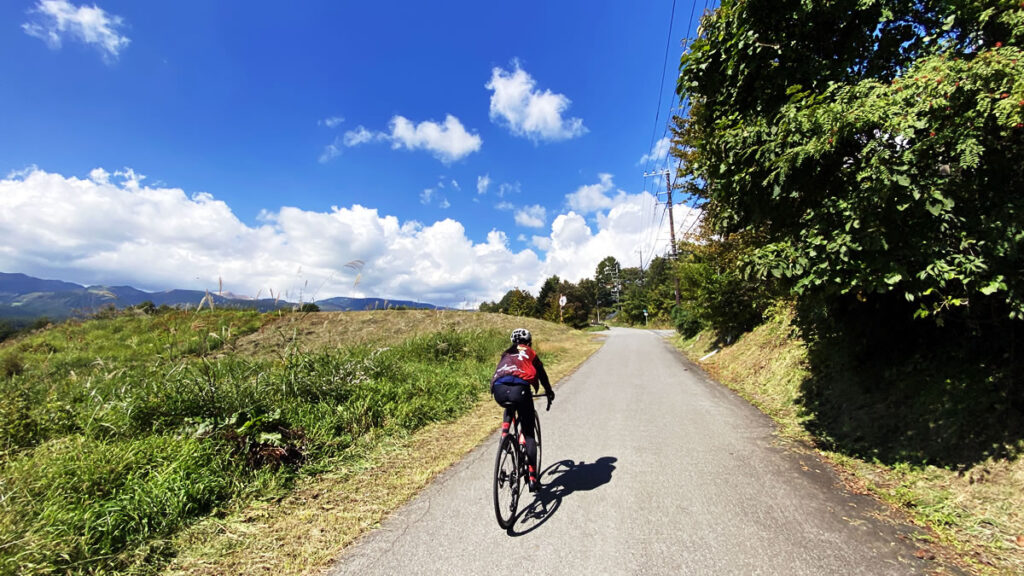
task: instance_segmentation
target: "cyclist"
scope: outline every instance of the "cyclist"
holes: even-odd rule
[[[539,487],[536,477],[536,445],[534,428],[535,414],[530,386],[536,391],[539,384],[543,386],[549,403],[554,400],[554,394],[542,362],[532,348],[532,336],[526,328],[516,328],[510,336],[511,346],[503,352],[491,382],[491,390],[496,402],[505,408],[502,427],[502,436],[507,435],[513,415],[517,411],[525,443],[529,468],[529,491],[534,492]]]

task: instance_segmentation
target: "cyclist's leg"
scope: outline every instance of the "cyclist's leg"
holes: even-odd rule
[[[512,395],[512,392],[506,384],[496,384],[492,386],[492,394],[495,400],[498,404],[503,406],[507,405],[509,401],[515,401],[516,397]],[[514,408],[506,408],[504,410],[502,424],[502,437],[508,434],[511,422],[514,412]]]
[[[536,482],[536,459],[537,455],[534,426],[535,418],[534,408],[532,397],[527,393],[526,398],[517,406],[517,410],[520,420],[520,424],[521,430],[525,439],[525,445],[529,467],[530,483],[532,484]]]
[[[513,415],[514,409],[508,408],[504,409],[502,424],[502,438],[508,434]]]

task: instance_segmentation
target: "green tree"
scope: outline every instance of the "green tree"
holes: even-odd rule
[[[558,293],[555,297],[556,315],[555,319],[575,328],[583,328],[589,324],[589,317],[593,306],[594,298],[593,293],[586,288],[592,288],[593,280],[585,279],[586,287],[563,280],[558,287]],[[567,300],[565,306],[559,306],[558,299],[563,296]]]
[[[498,311],[511,315],[520,316],[528,316],[533,314],[536,308],[536,301],[529,292],[515,288],[508,291],[502,299],[497,304]]]
[[[608,256],[598,263],[595,271],[594,280],[598,285],[597,300],[596,305],[603,309],[610,309],[615,304],[615,294],[621,293],[621,284],[619,280],[619,271],[621,267],[617,259],[612,256]]]
[[[959,307],[977,316],[1024,317],[1024,277],[1020,253],[1024,235],[1024,67],[1020,64],[1024,42],[1024,15],[1017,1],[965,0],[921,3],[892,0],[819,2],[791,0],[723,0],[721,7],[702,21],[702,35],[682,58],[678,92],[691,102],[688,120],[681,123],[680,146],[689,156],[684,175],[706,202],[706,218],[717,235],[740,233],[758,239],[745,264],[759,278],[779,278],[802,302],[827,307],[854,307],[877,299],[909,301],[918,316],[946,316]]]
[[[558,290],[561,280],[557,275],[553,275],[545,280],[537,296],[534,317],[556,321],[558,320]]]
[[[590,318],[597,322],[600,309],[599,304],[601,297],[602,291],[607,291],[607,289],[603,289],[596,280],[589,278],[583,278],[576,284],[579,294],[579,298],[585,307]]]

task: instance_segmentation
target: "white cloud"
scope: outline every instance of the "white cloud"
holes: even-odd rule
[[[343,142],[345,146],[352,147],[375,140],[381,140],[386,138],[386,135],[382,133],[372,133],[363,126],[361,125],[354,130],[346,131],[343,137]]]
[[[98,184],[108,184],[110,176],[109,172],[101,168],[95,168],[90,172],[89,176],[92,181]]]
[[[419,196],[421,204],[428,205],[436,201],[437,204],[440,208],[445,209],[449,208],[451,204],[446,197],[439,194],[437,190],[428,188],[423,190]]]
[[[585,214],[608,209],[622,202],[626,194],[624,191],[620,190],[613,196],[609,194],[615,187],[610,174],[601,173],[599,177],[599,183],[581,186],[574,192],[567,196],[567,201],[570,208],[581,213]]]
[[[512,183],[504,183],[500,184],[498,188],[497,195],[500,198],[505,196],[509,194],[519,194],[521,191],[521,187],[519,182]]]
[[[342,153],[342,146],[353,147],[372,142],[390,141],[393,149],[405,148],[411,150],[423,149],[432,152],[434,156],[447,165],[481,149],[482,139],[478,135],[468,133],[457,117],[448,114],[443,124],[427,121],[416,124],[403,116],[395,115],[389,123],[389,132],[371,131],[361,125],[352,130],[346,131],[342,137],[326,147],[320,158],[320,162],[326,162]],[[451,180],[453,185],[458,186],[457,182]]]
[[[316,124],[326,126],[329,128],[334,128],[344,122],[344,118],[339,116],[332,116],[318,121]]]
[[[342,153],[342,150],[339,139],[336,138],[333,143],[326,146],[318,159],[319,162],[323,164],[328,162]]]
[[[537,205],[525,206],[514,214],[515,222],[520,226],[536,228],[540,228],[545,225],[546,215],[546,210],[543,206]]]
[[[652,161],[657,164],[665,160],[668,156],[671,145],[671,138],[666,136],[658,140],[654,145],[652,149],[648,154],[644,154],[637,163],[638,165],[645,164],[649,161]]]
[[[454,189],[458,190],[462,190],[457,180],[452,179],[451,178],[450,183]]]
[[[439,160],[446,164],[459,160],[481,148],[482,140],[478,135],[468,133],[457,117],[448,114],[443,124],[427,121],[416,124],[403,116],[397,115],[390,122],[390,138],[392,142],[392,148],[405,148],[411,150],[423,149],[431,151]]]
[[[372,132],[368,130],[363,126],[359,125],[353,130],[346,131],[341,137],[336,137],[332,143],[326,146],[319,158],[319,163],[326,163],[343,153],[343,146],[351,148],[368,142],[388,140],[388,135],[381,132]]]
[[[22,28],[28,35],[41,39],[52,49],[60,49],[65,36],[97,48],[106,62],[110,62],[117,59],[123,49],[129,45],[131,40],[117,31],[125,24],[120,16],[109,14],[97,6],[75,6],[67,0],[39,0],[35,7],[28,12],[32,17],[31,21],[22,24]]]
[[[667,229],[653,235],[650,229],[655,199],[646,192],[619,195],[614,205],[589,219],[574,210],[554,217],[548,233],[532,236],[533,249],[513,251],[504,232],[492,230],[483,243],[470,240],[462,224],[449,218],[429,224],[405,221],[356,204],[320,212],[287,206],[262,212],[255,226],[241,222],[228,205],[207,192],[187,193],[181,189],[145,184],[144,177],[127,168],[112,173],[98,168],[82,179],[31,168],[0,179],[0,196],[5,202],[0,214],[0,270],[89,284],[130,284],[146,290],[215,288],[222,277],[225,289],[238,294],[267,295],[270,289],[292,301],[328,298],[332,296],[376,296],[397,299],[416,299],[443,305],[475,307],[481,300],[494,301],[516,285],[536,293],[544,279],[553,274],[574,282],[593,275],[597,262],[611,254],[626,266],[637,265],[636,246],[644,246],[646,255],[667,251]],[[697,214],[684,206],[675,206],[676,224],[684,230]],[[356,258],[365,261],[358,286],[345,264]],[[435,193],[431,200],[444,206]]]
[[[511,203],[506,201],[502,201],[495,205],[496,210],[511,211],[515,209],[515,206]]]
[[[537,91],[535,80],[514,61],[514,71],[507,71],[499,67],[493,68],[491,80],[486,84],[486,88],[493,91],[490,101],[490,117],[492,121],[505,125],[514,135],[528,138],[534,141],[556,141],[574,138],[585,134],[587,130],[580,118],[563,118],[563,114],[572,103],[565,95],[553,93],[549,90]]]
[[[477,181],[477,192],[480,196],[486,193],[491,181],[488,173],[482,176],[478,176]]]

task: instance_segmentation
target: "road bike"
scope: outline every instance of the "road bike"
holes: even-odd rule
[[[529,479],[528,464],[524,437],[521,432],[517,413],[514,413],[508,431],[500,440],[496,457],[493,484],[495,512],[499,526],[505,529],[511,528],[517,510],[519,498]],[[534,427],[536,444],[536,470],[539,478],[542,461],[542,439],[539,415],[535,409],[535,423]],[[532,398],[547,397],[543,394],[536,394]],[[546,410],[550,410],[551,402],[549,398]]]

